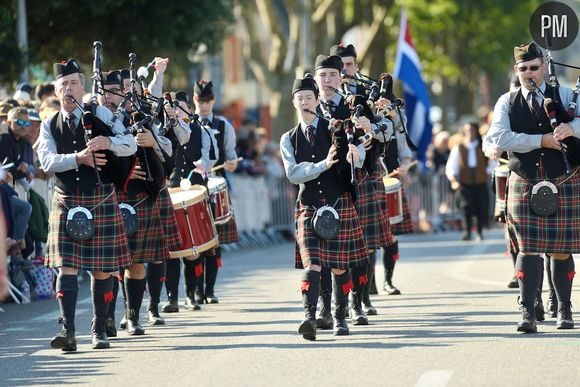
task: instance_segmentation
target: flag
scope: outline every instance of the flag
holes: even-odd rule
[[[424,164],[426,160],[426,151],[431,141],[432,133],[432,125],[429,118],[430,104],[429,97],[425,83],[422,78],[419,60],[417,53],[413,44],[405,11],[403,10],[401,16],[400,34],[399,38],[394,70],[394,77],[403,83],[404,98],[405,102],[407,119],[407,130],[411,139],[418,149],[417,154],[417,158]]]

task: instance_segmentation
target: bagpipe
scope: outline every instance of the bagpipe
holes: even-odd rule
[[[567,123],[573,121],[576,116],[577,100],[580,93],[580,76],[578,76],[572,98],[567,107],[564,108],[559,91],[560,85],[555,72],[554,64],[558,64],[564,66],[579,69],[579,67],[559,63],[554,61],[550,51],[547,49],[546,54],[548,69],[548,83],[551,87],[552,95],[550,96],[543,93],[536,83],[532,79],[528,79],[529,84],[544,98],[543,108],[550,121],[550,125],[555,128],[562,123]],[[568,174],[571,170],[569,160],[572,160],[576,165],[580,165],[580,139],[573,136],[569,136],[560,142],[567,146],[562,147],[562,155]]]
[[[153,127],[161,125],[160,118],[169,123],[169,119],[164,119],[163,99],[149,96],[142,87],[139,93],[136,86],[137,80],[135,68],[137,56],[133,53],[129,54],[129,69],[131,90],[123,95],[123,100],[116,109],[110,122],[105,123],[96,115],[98,95],[104,92],[102,80],[101,59],[101,52],[102,44],[97,41],[93,43],[94,53],[91,100],[87,105],[83,106],[76,101],[72,101],[84,112],[81,118],[87,143],[91,138],[99,136],[114,137],[115,133],[112,130],[117,120],[127,117],[128,113],[127,108],[130,103],[132,113],[130,115],[128,133],[134,134],[143,133],[145,129],[149,130],[158,145],[158,140]],[[125,157],[119,157],[110,151],[104,151],[107,161],[105,165],[95,169],[99,183],[101,174],[114,183],[118,191],[125,192],[139,190],[141,185],[154,199],[163,187],[167,168],[171,168],[172,157],[166,154],[160,146],[164,161],[160,158],[152,147],[144,147],[138,146],[136,154]],[[133,172],[138,165],[145,173],[145,180],[131,179]]]
[[[354,96],[349,91],[349,83],[345,80],[352,80],[358,93],[366,98],[361,104],[366,107],[375,114],[377,121],[381,119],[391,119],[391,115],[393,111],[397,113],[400,118],[401,126],[399,130],[404,136],[407,144],[412,151],[417,151],[417,147],[412,141],[408,133],[405,123],[404,114],[402,110],[405,105],[404,100],[396,96],[393,91],[393,77],[388,73],[382,73],[377,80],[358,72],[353,75],[348,74],[343,70],[341,74],[344,80],[341,86],[342,90],[341,96],[346,96],[347,100]],[[385,130],[379,126],[372,132],[366,134],[367,139],[372,138],[377,134]],[[383,100],[390,101],[386,105]]]
[[[98,118],[96,113],[98,104],[97,100],[101,81],[100,60],[100,52],[102,45],[100,41],[94,41],[93,46],[94,54],[91,98],[88,104],[82,105],[71,96],[68,96],[75,105],[83,111],[81,118],[81,123],[84,130],[85,142],[88,143],[91,139],[99,136],[114,137],[115,135],[112,130],[114,124],[114,120],[108,124],[104,123],[100,118]],[[125,157],[118,157],[111,150],[99,151],[105,154],[107,162],[104,166],[97,167],[93,153],[93,158],[94,168],[98,184],[102,185],[102,176],[108,181],[112,182],[118,187],[123,185],[130,170],[130,161]]]

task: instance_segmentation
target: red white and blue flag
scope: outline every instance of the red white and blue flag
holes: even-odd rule
[[[394,77],[403,83],[404,98],[405,102],[407,119],[407,130],[411,139],[418,149],[417,154],[417,158],[424,163],[426,160],[426,150],[431,141],[432,133],[432,125],[429,118],[430,104],[427,88],[421,74],[421,67],[417,53],[413,44],[405,11],[403,10],[401,16],[400,34],[399,38],[394,70]]]

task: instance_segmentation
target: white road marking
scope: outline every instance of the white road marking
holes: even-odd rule
[[[453,370],[432,370],[424,373],[419,379],[415,385],[415,387],[443,387],[447,385],[451,378],[454,372]]]

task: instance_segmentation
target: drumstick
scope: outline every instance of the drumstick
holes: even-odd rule
[[[216,166],[215,166],[209,170],[209,172],[213,172],[221,169],[225,167],[226,164],[224,162],[223,164]],[[239,157],[234,161],[238,162],[243,160],[243,157]]]
[[[400,168],[403,169],[406,171],[407,171],[413,166],[416,164],[417,164],[417,160],[414,160],[404,168]],[[397,174],[397,171],[393,171],[386,176],[388,177],[392,177]]]

